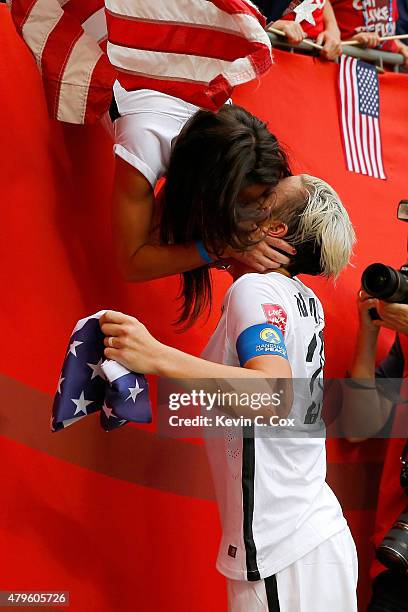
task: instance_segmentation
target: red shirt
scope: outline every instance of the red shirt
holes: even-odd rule
[[[312,15],[316,25],[311,25],[308,21],[304,20],[299,23],[303,30],[308,36],[310,38],[316,38],[320,33],[324,31],[323,9],[324,9],[325,0],[315,0],[314,3],[318,7],[313,11]],[[293,0],[288,7],[281,18],[287,20],[295,21],[296,17],[296,14],[293,9],[300,5],[301,1],[297,0]]]
[[[408,497],[400,485],[401,458],[406,439],[396,438],[390,438],[388,442],[380,485],[374,535],[372,539],[376,548],[383,539],[399,516],[408,505]],[[403,404],[396,409],[393,426],[393,432],[408,432],[408,411],[407,404]],[[408,338],[402,334],[399,338],[404,361],[404,368],[403,372],[404,386],[401,393],[405,398],[408,394]],[[371,574],[373,578],[386,569],[379,561],[374,560],[371,570]]]
[[[338,26],[341,32],[342,41],[350,39],[357,33],[369,31],[375,31],[381,36],[391,35],[395,34],[398,15],[397,8],[397,0],[330,0],[334,10]],[[382,49],[395,52],[396,48],[394,42],[390,41],[382,46]]]

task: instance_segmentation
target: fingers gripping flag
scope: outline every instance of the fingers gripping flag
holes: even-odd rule
[[[271,67],[272,61],[270,40],[264,29],[265,19],[254,4],[248,0],[105,0],[8,0],[16,28],[33,54],[41,72],[49,111],[52,118],[71,123],[92,123],[108,111],[112,96],[112,87],[116,78],[126,90],[153,89],[182,99],[210,110],[217,110],[230,96],[235,86],[258,78]]]
[[[341,57],[339,82],[341,105],[341,125],[347,166],[348,170],[375,178],[386,179],[383,164],[380,125],[380,107],[378,75],[375,66],[343,55]]]
[[[51,428],[53,432],[65,428],[92,413],[99,412],[101,425],[106,432],[115,429],[131,421],[139,423],[151,423],[151,407],[147,380],[144,376],[130,371],[113,360],[103,360],[104,350],[104,336],[100,328],[99,319],[105,311],[101,311],[91,316],[80,320],[75,327],[70,339],[53,405]]]

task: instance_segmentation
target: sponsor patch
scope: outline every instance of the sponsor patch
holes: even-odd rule
[[[259,336],[262,341],[274,344],[276,345],[281,343],[281,336],[278,332],[277,330],[272,327],[266,327],[261,330]]]
[[[230,545],[229,544],[228,551],[228,555],[233,558],[236,558],[237,547]]]
[[[281,306],[277,304],[262,304],[262,307],[267,323],[274,325],[279,328],[284,335],[286,329],[287,321],[287,314],[285,310]]]

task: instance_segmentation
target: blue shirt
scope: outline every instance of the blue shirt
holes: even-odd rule
[[[289,5],[291,0],[254,0],[256,5],[264,15],[269,23],[269,22],[278,20]]]
[[[397,4],[398,6],[398,13],[399,15],[397,23],[397,34],[408,34],[408,0],[398,0]],[[404,44],[408,44],[408,40],[403,40]]]

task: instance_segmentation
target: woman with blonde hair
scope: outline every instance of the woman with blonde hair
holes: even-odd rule
[[[264,274],[255,273],[246,265],[233,260],[230,270],[234,281],[225,297],[220,320],[201,357],[192,356],[165,345],[151,336],[142,323],[127,315],[109,311],[101,318],[101,327],[105,336],[105,355],[134,370],[170,378],[183,379],[200,379],[205,389],[218,390],[227,381],[242,389],[259,391],[267,387],[281,390],[275,381],[285,379],[293,384],[290,400],[277,407],[271,403],[257,412],[242,407],[238,401],[230,408],[236,416],[250,419],[234,429],[222,427],[206,439],[222,523],[222,534],[216,568],[227,578],[229,608],[230,612],[356,612],[357,559],[355,546],[338,500],[326,482],[326,463],[324,425],[321,419],[321,388],[324,364],[324,312],[318,297],[296,276],[301,273],[336,278],[349,261],[355,237],[348,214],[334,190],[322,180],[305,175],[283,178],[270,196],[261,197],[265,186],[256,183],[240,193],[240,207],[234,209],[234,222],[240,233],[251,231],[247,202],[259,193],[263,222],[257,221],[259,231],[284,239],[298,251],[289,264]],[[186,211],[176,189],[167,202],[166,232],[176,243],[192,236],[204,239],[208,248],[222,246],[216,241],[218,230],[201,226],[200,217]],[[186,277],[184,286],[185,302],[183,313],[197,312],[190,304],[201,304],[205,280],[190,282]],[[182,224],[179,207],[184,215]]]

